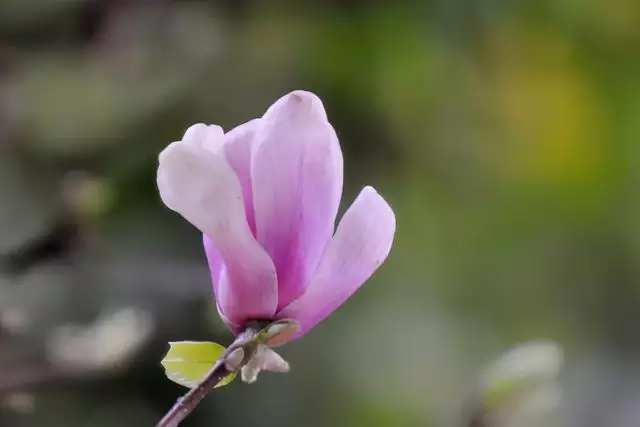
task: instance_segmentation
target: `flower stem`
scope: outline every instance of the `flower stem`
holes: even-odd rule
[[[156,427],[177,427],[196,407],[213,388],[224,378],[231,373],[225,365],[228,356],[235,350],[239,348],[244,348],[244,359],[241,366],[247,363],[253,356],[253,349],[248,344],[252,343],[260,328],[249,326],[242,333],[238,335],[234,341],[223,353],[201,382],[182,397],[172,407],[156,425]]]

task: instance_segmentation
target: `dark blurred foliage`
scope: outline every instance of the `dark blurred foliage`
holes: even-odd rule
[[[212,303],[210,280],[198,232],[160,203],[155,185],[157,153],[195,122],[217,123],[228,129],[261,114],[278,96],[294,89],[310,89],[322,97],[345,152],[345,205],[365,183],[375,185],[395,209],[398,223],[395,247],[386,265],[348,304],[304,339],[283,349],[294,370],[288,375],[264,375],[255,386],[234,384],[211,395],[184,426],[445,426],[455,415],[466,389],[479,368],[515,342],[539,338],[555,339],[566,348],[565,397],[554,425],[634,427],[640,423],[640,151],[640,3],[636,0],[523,0],[512,2],[492,0],[309,1],[275,0],[178,1],[162,0],[1,0],[0,5],[0,415],[1,426],[151,426],[184,390],[166,380],[159,364],[170,340],[231,340]]]

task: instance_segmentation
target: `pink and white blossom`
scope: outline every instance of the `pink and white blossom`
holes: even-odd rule
[[[177,212],[202,232],[218,310],[222,319],[238,333],[249,320],[294,319],[301,325],[296,337],[302,336],[344,303],[381,265],[389,253],[395,233],[395,217],[390,205],[371,187],[365,187],[335,227],[343,187],[343,158],[337,135],[328,119],[321,100],[314,94],[303,91],[294,91],[277,100],[262,117],[243,124],[225,133],[218,125],[195,124],[187,130],[181,141],[172,143],[160,154],[157,181],[162,200],[171,209]]]

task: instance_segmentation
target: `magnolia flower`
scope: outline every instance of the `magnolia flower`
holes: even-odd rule
[[[300,338],[340,306],[377,270],[389,253],[395,232],[395,216],[389,205],[372,187],[365,187],[343,216],[334,232],[335,222],[342,194],[343,174],[343,159],[337,136],[327,117],[321,100],[314,94],[303,91],[294,91],[277,100],[262,117],[243,124],[226,133],[217,125],[196,124],[188,128],[181,141],[172,143],[160,154],[157,181],[161,197],[164,203],[202,231],[218,312],[234,332],[240,333],[250,321],[295,320],[299,326],[292,339]],[[260,369],[279,371],[288,370],[287,363],[268,347],[262,346],[242,372],[244,380],[252,382]]]

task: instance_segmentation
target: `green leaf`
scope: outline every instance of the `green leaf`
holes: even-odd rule
[[[216,362],[223,354],[225,347],[213,342],[206,342],[184,341],[182,342],[169,342],[170,348],[168,352],[161,362],[162,366],[164,367],[167,378],[178,384],[188,388],[194,388],[201,382]],[[223,386],[230,383],[235,377],[237,373],[231,373],[224,378],[217,384],[215,388]]]

